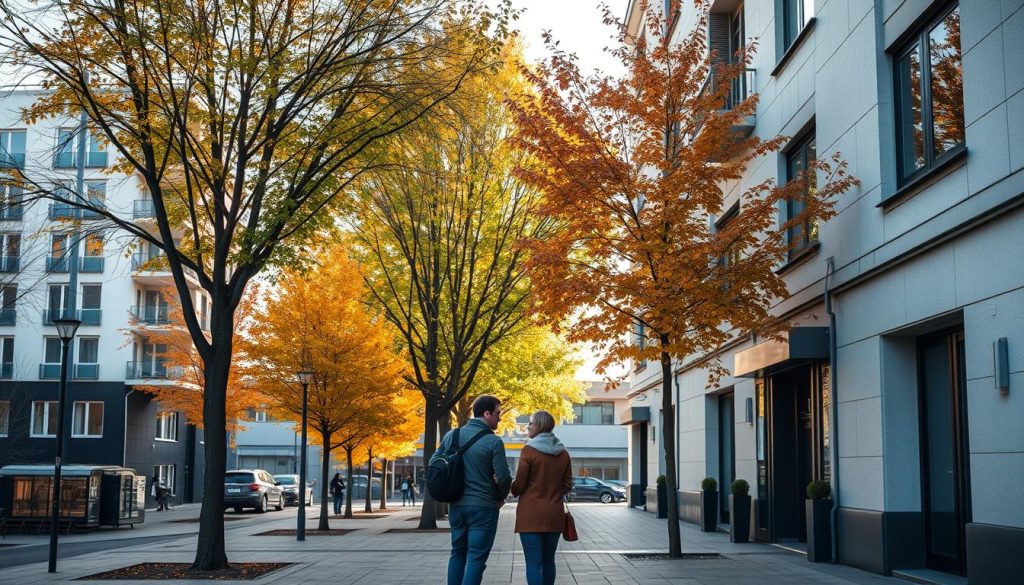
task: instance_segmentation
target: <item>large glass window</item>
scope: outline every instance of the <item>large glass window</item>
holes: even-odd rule
[[[172,496],[176,494],[176,466],[173,464],[166,464],[164,465],[156,465],[153,469],[153,475],[157,478],[158,482],[166,488]]]
[[[34,437],[51,437],[56,436],[58,410],[56,401],[32,401],[32,422],[30,431],[30,435]]]
[[[20,268],[20,247],[21,237],[19,233],[2,233],[0,236],[0,272],[11,273],[19,272]]]
[[[898,151],[898,167],[901,181],[905,182],[918,174],[936,166],[960,150],[965,143],[959,8],[955,6],[930,22],[906,45],[895,56],[895,80],[897,101]]]
[[[611,402],[590,402],[580,405],[573,405],[574,417],[573,424],[610,425],[614,424],[614,404]]]
[[[77,164],[77,158],[79,135],[76,128],[62,128],[58,130],[57,143],[57,150],[54,161],[54,168],[75,168]],[[85,167],[105,167],[107,162],[107,156],[103,143],[93,132],[89,132],[87,139],[87,145],[85,161]]]
[[[804,185],[801,195],[787,201],[787,219],[796,218],[805,211],[807,199],[814,196],[816,192],[816,174],[812,168],[812,164],[816,157],[816,147],[813,129],[809,135],[787,153],[787,181],[802,180]],[[791,258],[802,250],[818,241],[818,225],[816,221],[807,220],[789,228],[787,235],[791,248],[789,253]]]
[[[177,441],[178,435],[178,412],[159,412],[156,418],[156,429],[155,438],[158,440],[173,441]]]
[[[2,130],[0,133],[0,168],[23,168],[25,163],[26,130]]]
[[[784,50],[788,50],[794,43],[799,35],[814,16],[814,0],[783,0],[783,12],[782,16],[783,22],[783,26]]]
[[[103,423],[104,403],[92,401],[74,401],[73,410],[72,437],[102,438],[103,430]]]
[[[79,340],[79,349],[78,362],[85,364],[94,364],[98,363],[98,337],[81,337]]]
[[[64,313],[68,300],[69,288],[69,284],[53,284],[48,286],[48,313],[45,322],[52,323],[53,319],[61,317]]]

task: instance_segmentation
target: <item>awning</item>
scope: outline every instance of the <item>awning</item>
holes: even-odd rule
[[[829,329],[825,327],[797,327],[790,330],[783,340],[769,340],[734,354],[733,377],[757,377],[763,375],[765,370],[796,360],[820,360],[829,358]]]
[[[619,425],[631,425],[649,422],[651,419],[650,407],[646,406],[639,407],[634,405],[622,413]]]

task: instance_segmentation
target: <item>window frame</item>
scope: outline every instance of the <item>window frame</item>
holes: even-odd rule
[[[892,197],[898,196],[902,189],[916,183],[923,177],[942,168],[963,154],[966,149],[966,120],[964,120],[964,140],[936,157],[934,153],[934,117],[932,103],[932,78],[931,55],[929,50],[930,32],[954,11],[959,10],[959,1],[941,3],[936,9],[930,11],[910,28],[902,41],[890,52],[892,72],[896,149],[897,192]],[[902,131],[904,106],[903,87],[910,82],[901,75],[900,62],[914,50],[920,51],[920,81],[921,120],[924,160],[923,165],[908,174],[904,157],[904,149],[908,138]],[[962,45],[960,51],[961,65],[963,60]],[[964,97],[961,91],[961,109]]]
[[[176,496],[176,464],[158,464],[153,466],[153,475],[157,477],[158,482],[163,484],[168,490],[170,496]],[[165,480],[170,477],[170,481]]]
[[[10,424],[11,402],[10,400],[0,400],[0,438],[5,438],[9,436]]]
[[[161,411],[157,413],[154,440],[164,442],[178,442],[178,412],[174,411]],[[172,435],[170,436],[161,436],[163,435]]]
[[[50,409],[57,409],[57,401],[41,400],[35,400],[31,402],[31,415],[29,427],[29,434],[30,438],[56,438],[56,428],[50,430]],[[35,426],[37,405],[42,405],[44,410],[43,413],[43,419],[45,428],[43,433],[37,433]],[[54,412],[54,426],[59,425],[59,417]]]
[[[809,129],[799,135],[785,152],[785,161],[786,185],[797,179],[792,170],[794,161],[800,158],[805,178],[812,176],[808,171],[808,164],[811,159],[808,155],[809,147],[813,142],[816,151],[816,127],[812,125]],[[790,247],[787,253],[787,263],[791,262],[817,246],[820,242],[820,233],[811,240],[811,222],[807,221],[801,224],[802,241],[794,247],[793,242],[795,226],[786,230],[786,239]],[[788,221],[798,213],[794,213],[794,200],[785,200],[785,207],[786,221]],[[806,199],[809,190],[806,185],[803,192]]]
[[[105,415],[105,405],[104,401],[86,400],[73,401],[72,408],[71,438],[103,438],[104,423]],[[92,434],[89,432],[91,419],[91,415],[96,404],[100,405],[99,434]],[[83,405],[83,429],[80,434],[77,430],[79,419],[78,420],[79,405]]]

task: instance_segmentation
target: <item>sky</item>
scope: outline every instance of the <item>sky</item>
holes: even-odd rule
[[[615,43],[616,29],[603,24],[599,0],[512,0],[512,6],[526,10],[514,25],[520,32],[525,44],[526,58],[532,62],[542,59],[547,55],[542,38],[543,31],[550,30],[562,49],[577,53],[583,71],[589,73],[596,67],[608,72],[615,64],[602,49]],[[627,10],[627,0],[607,0],[606,4],[610,6],[615,16],[621,18]]]

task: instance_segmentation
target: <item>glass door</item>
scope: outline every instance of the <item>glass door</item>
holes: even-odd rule
[[[730,392],[719,396],[718,401],[718,413],[719,417],[718,426],[719,463],[719,476],[720,522],[725,523],[730,523],[729,497],[730,488],[735,476],[735,450],[734,437],[735,427],[734,394]]]

